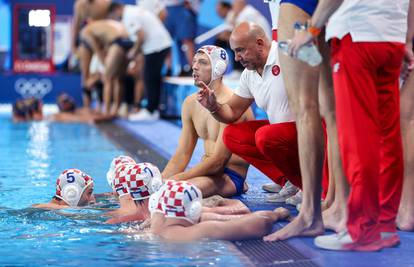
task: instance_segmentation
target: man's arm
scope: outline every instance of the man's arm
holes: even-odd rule
[[[162,177],[165,179],[169,179],[172,176],[185,170],[191,158],[197,142],[198,138],[195,128],[192,121],[192,110],[194,101],[193,96],[188,96],[185,100],[183,104],[182,113],[182,129],[177,148],[175,153],[169,161],[162,173]]]
[[[224,221],[204,221],[188,227],[176,226],[169,226],[161,230],[159,234],[164,238],[168,240],[179,241],[193,241],[205,238],[223,240],[241,240],[259,238],[267,234],[272,230],[273,224],[276,221],[281,217],[278,214],[272,211],[262,211],[245,215],[234,220]]]
[[[103,50],[101,45],[98,40],[94,34],[94,28],[93,30],[94,23],[89,23],[81,32],[81,38],[86,42],[89,44],[93,51],[97,55],[99,59],[102,63],[105,62],[105,55],[104,50]]]
[[[145,35],[143,31],[144,30],[138,30],[136,33],[137,39],[134,44],[132,48],[129,50],[128,55],[127,54],[129,60],[131,60],[135,58],[141,51],[142,45],[144,42]]]
[[[328,20],[331,16],[340,6],[343,2],[343,0],[322,0],[319,1],[316,9],[310,21],[310,25],[307,27],[314,27],[320,29],[326,24]],[[299,49],[303,46],[313,41],[316,37],[309,32],[304,30],[296,32],[294,37],[289,45],[289,56],[296,57]]]
[[[177,180],[187,180],[196,177],[204,176],[221,177],[224,168],[231,156],[231,152],[226,148],[222,140],[223,129],[227,126],[221,122],[218,137],[214,147],[214,151],[212,155],[202,161],[192,168],[177,174],[172,177],[172,179]]]
[[[202,86],[197,94],[197,99],[201,105],[208,109],[215,119],[221,122],[229,124],[234,122],[238,120],[242,115],[249,107],[253,103],[254,99],[246,98],[241,97],[235,94],[233,94],[229,101],[226,103],[221,104],[217,102],[213,89],[212,91],[206,84],[202,82]]]

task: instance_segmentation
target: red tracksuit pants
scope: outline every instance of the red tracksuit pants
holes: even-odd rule
[[[404,45],[399,43],[383,42],[353,42],[349,34],[340,40],[336,39],[332,40],[332,62],[339,144],[345,173],[349,180],[351,188],[348,203],[348,209],[349,215],[347,224],[348,230],[354,242],[365,244],[380,240],[380,232],[396,232],[396,226],[395,221],[398,209],[401,192],[403,172],[403,161],[400,125],[399,90],[398,78],[404,53]]]
[[[254,166],[276,183],[284,185],[286,177],[296,186],[301,187],[301,179],[299,163],[297,136],[296,126],[294,122],[281,123],[277,124],[269,124],[269,120],[258,120],[228,125],[225,129],[223,135],[223,140],[228,149],[233,153],[239,156]]]

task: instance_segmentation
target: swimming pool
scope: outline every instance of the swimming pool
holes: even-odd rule
[[[54,195],[56,179],[60,172],[67,168],[79,168],[92,176],[95,181],[95,192],[99,193],[109,191],[104,177],[112,157],[125,153],[104,137],[98,129],[92,126],[83,124],[67,124],[44,122],[12,123],[9,116],[0,115],[0,244],[0,265],[27,266],[51,265],[56,266],[102,265],[107,266],[207,266],[243,266],[245,258],[229,243],[217,241],[207,241],[183,244],[171,243],[166,244],[149,235],[120,233],[129,227],[128,225],[114,226],[104,224],[103,211],[99,209],[115,205],[109,201],[84,210],[43,211],[30,208],[31,204],[47,202]]]

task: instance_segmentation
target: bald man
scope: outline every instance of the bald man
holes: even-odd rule
[[[296,127],[293,114],[291,113],[279,65],[279,60],[277,56],[277,43],[270,41],[262,28],[256,24],[244,22],[236,27],[230,36],[230,45],[235,54],[235,59],[245,67],[240,79],[239,85],[232,97],[225,102],[216,100],[216,92],[207,86],[203,86],[198,94],[198,101],[219,121],[226,123],[234,123],[249,106],[255,101],[258,106],[264,109],[268,116],[269,120],[258,120],[232,124],[226,127],[223,134],[223,140],[229,150],[238,155],[257,168],[275,182],[284,185],[286,178],[296,186],[301,187],[301,177],[299,168],[298,149]]]

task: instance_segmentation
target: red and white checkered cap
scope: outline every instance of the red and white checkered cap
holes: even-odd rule
[[[78,169],[67,169],[61,173],[56,182],[56,191],[55,196],[60,199],[64,201],[69,205],[73,207],[77,206],[82,195],[85,190],[89,185],[93,184],[93,178]]]
[[[174,218],[184,219],[194,224],[198,222],[200,218],[201,214],[202,204],[202,193],[196,186],[189,182],[185,181],[178,181],[168,180],[161,189],[159,193],[158,204],[153,211],[156,212],[160,212],[164,213],[165,217]]]
[[[131,157],[123,155],[122,155],[114,158],[111,162],[110,168],[109,169],[106,175],[107,181],[110,187],[113,187],[113,181],[115,177],[115,170],[120,166],[126,164],[136,164],[136,162]]]
[[[138,164],[125,164],[118,167],[115,172],[115,178],[113,182],[113,190],[121,197],[129,193],[133,200],[142,200],[148,198],[161,187],[162,183],[161,175],[157,167],[149,163],[140,163]]]

